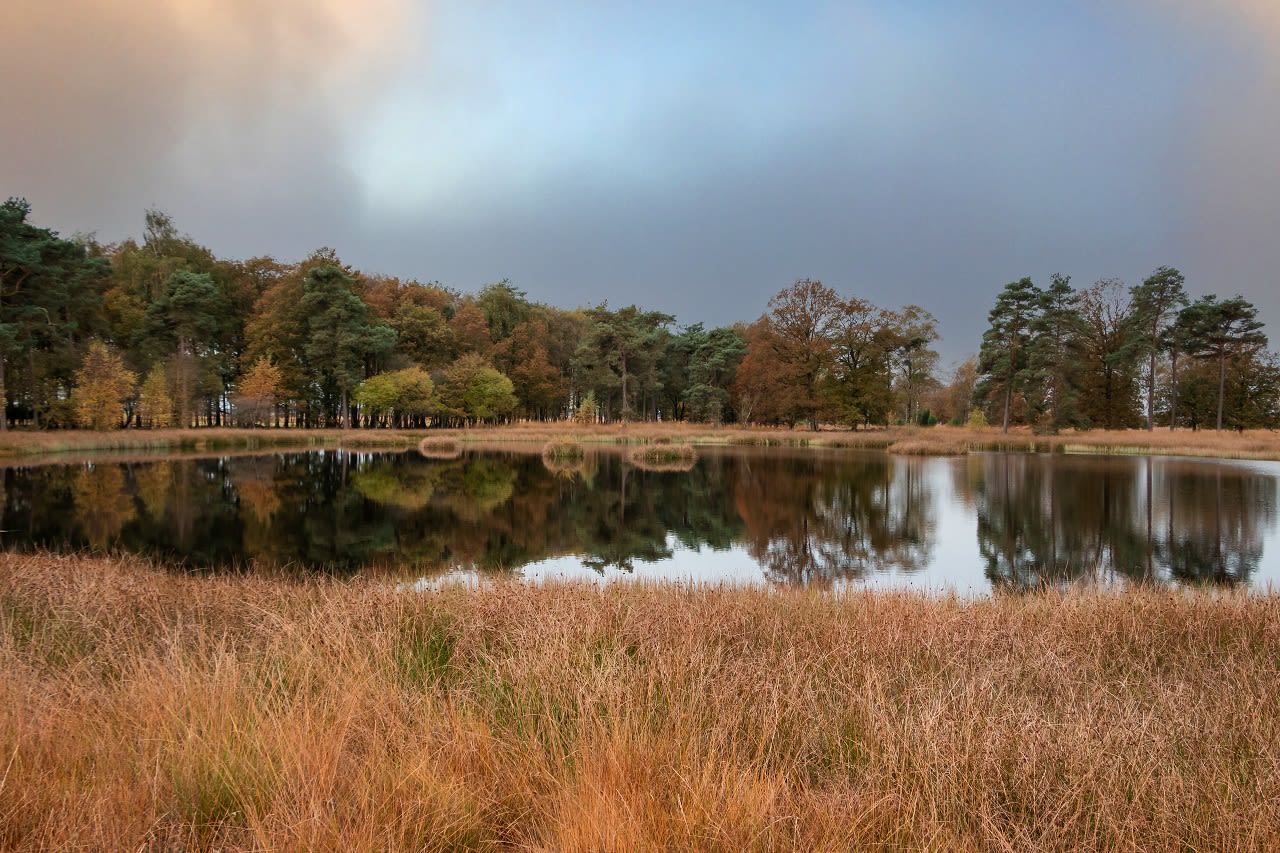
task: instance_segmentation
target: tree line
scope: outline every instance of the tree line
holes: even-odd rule
[[[1006,430],[1013,424],[1025,424],[1041,430],[1154,427],[1274,428],[1280,424],[1280,358],[1269,350],[1256,307],[1242,297],[1221,298],[1211,294],[1192,301],[1186,293],[1185,278],[1179,270],[1162,265],[1138,285],[1128,287],[1118,279],[1106,279],[1077,292],[1067,276],[1055,275],[1043,290],[1026,278],[1005,285],[992,309],[974,373],[974,398],[984,418]]]
[[[804,279],[777,295],[759,322],[725,327],[677,326],[672,315],[631,306],[564,309],[535,302],[508,280],[490,284],[471,295],[443,285],[360,272],[325,247],[295,264],[262,257],[242,261],[223,259],[178,230],[167,213],[147,210],[143,238],[105,245],[91,238],[66,239],[29,221],[31,208],[24,199],[9,199],[0,209],[0,390],[6,406],[0,429],[15,423],[50,429],[80,426],[94,429],[248,425],[302,427],[352,426],[413,428],[490,423],[516,419],[610,422],[636,419],[771,423],[883,423],[896,412],[909,419],[918,409],[937,357],[928,346],[937,337],[933,318],[916,306],[893,313]]]
[[[28,202],[11,198],[0,207],[0,430],[17,423],[45,429],[243,425],[247,426],[424,428],[510,421],[574,419],[585,423],[648,420],[856,427],[897,423],[984,422],[1047,429],[1168,425],[1238,427],[1280,423],[1280,362],[1268,350],[1254,308],[1241,298],[1188,300],[1180,272],[1163,267],[1134,289],[1109,280],[1077,293],[1062,275],[1043,290],[1024,278],[1001,291],[978,357],[962,363],[945,382],[938,377],[937,320],[919,305],[887,309],[805,278],[776,293],[758,321],[715,328],[677,324],[674,315],[635,306],[559,308],[534,301],[507,279],[466,294],[446,285],[360,272],[326,247],[293,264],[270,258],[222,259],[187,235],[161,210],[145,212],[143,237],[105,245],[90,237],[64,238],[31,222]]]

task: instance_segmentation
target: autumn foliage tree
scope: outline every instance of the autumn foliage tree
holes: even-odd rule
[[[236,400],[238,419],[242,425],[258,425],[272,415],[283,391],[282,373],[279,367],[264,357],[260,357],[246,373],[238,389]]]
[[[495,369],[480,355],[472,353],[460,358],[445,370],[437,394],[437,407],[441,413],[461,423],[490,422],[510,414],[518,405],[511,380]]]
[[[760,424],[778,424],[787,421],[794,406],[792,402],[793,388],[789,383],[787,371],[776,358],[775,331],[766,316],[755,322],[741,332],[748,348],[737,368],[731,391],[731,398],[738,418],[744,422]]]
[[[767,316],[773,333],[770,342],[773,354],[793,390],[792,401],[800,417],[815,431],[818,427],[818,413],[823,403],[819,395],[820,384],[831,364],[833,351],[832,341],[841,317],[841,298],[835,291],[816,280],[801,279],[769,300]]]
[[[113,430],[123,426],[126,404],[132,399],[138,376],[127,368],[121,355],[100,341],[94,341],[90,345],[81,368],[76,373],[77,386],[73,397],[78,423],[85,428],[96,430]]]
[[[381,426],[409,427],[425,425],[425,420],[435,409],[434,392],[436,387],[428,373],[417,365],[406,369],[381,373],[367,379],[357,387],[353,395],[354,402]]]
[[[357,424],[368,427],[399,427],[576,417],[597,421],[669,419],[817,427],[821,423],[853,427],[946,420],[1026,425],[1038,430],[1146,425],[1235,428],[1280,425],[1280,359],[1268,350],[1256,309],[1241,298],[1206,297],[1187,306],[1183,275],[1161,266],[1136,287],[1105,281],[1079,292],[1057,274],[1043,291],[1028,278],[1011,283],[999,295],[978,357],[945,386],[937,382],[936,321],[923,307],[884,308],[811,279],[799,279],[772,297],[758,322],[711,329],[638,306],[558,308],[533,301],[508,279],[466,294],[447,286],[361,272],[324,247],[297,261],[221,259],[183,233],[163,210],[147,210],[142,238],[103,246],[92,238],[64,239],[29,222],[30,206],[19,198],[0,204],[0,429],[15,422],[46,429],[76,424],[164,426],[175,413],[183,426],[268,423],[310,427]],[[135,399],[136,374],[147,378]]]
[[[168,379],[162,363],[157,362],[148,373],[139,393],[136,411],[136,419],[139,426],[145,428],[166,428],[173,424],[173,401],[169,391]]]

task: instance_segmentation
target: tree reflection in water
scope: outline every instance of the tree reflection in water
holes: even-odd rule
[[[934,545],[935,505],[927,491],[922,460],[894,458],[883,454],[863,453],[854,455],[772,454],[743,458],[734,488],[736,509],[744,520],[746,548],[774,582],[795,585],[821,585],[864,578],[871,572],[892,569],[911,572],[930,562]]]
[[[1244,467],[1223,463],[1151,458],[1121,459],[1051,455],[984,454],[968,467],[969,490],[975,497],[978,540],[988,578],[995,588],[1018,590],[1089,580],[1143,582],[1186,581],[1236,584],[1246,582],[1262,560],[1264,532],[1275,524],[1276,478]]]
[[[997,589],[1023,590],[1087,579],[1242,583],[1256,571],[1276,513],[1276,477],[1253,467],[1183,460],[981,454],[962,459],[904,459],[873,453],[743,449],[703,452],[690,472],[649,472],[630,465],[618,452],[594,451],[571,471],[549,469],[535,453],[469,453],[453,459],[427,459],[416,453],[304,452],[206,459],[12,468],[3,471],[3,543],[10,548],[117,549],[181,561],[186,568],[224,569],[268,565],[347,573],[382,567],[427,576],[459,570],[505,573],[551,558],[573,556],[589,569],[630,571],[692,551],[731,549],[756,563],[770,583],[824,587],[866,579],[880,572],[909,573],[954,559],[955,542],[938,541],[940,506],[971,518],[986,576]],[[699,575],[695,557],[688,574]]]

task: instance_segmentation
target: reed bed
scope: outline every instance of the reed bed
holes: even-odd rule
[[[929,440],[923,440],[919,438],[910,438],[897,441],[891,444],[886,448],[888,453],[896,455],[915,456],[945,456],[964,455],[969,452],[969,442],[968,438],[949,435]]]
[[[547,851],[948,849],[1271,850],[1280,843],[1280,598],[1139,591],[960,600],[930,596],[643,585],[487,585],[405,593],[365,578],[347,583],[245,576],[195,578],[118,559],[3,555],[0,566],[0,850],[543,850]]]
[[[692,469],[697,460],[697,453],[691,445],[659,442],[643,446],[632,447],[627,454],[627,459],[633,466],[649,471],[687,471]]]
[[[462,454],[462,444],[455,436],[429,436],[420,440],[418,450],[421,455],[427,458],[434,459],[447,460],[459,458]]]
[[[559,438],[548,442],[543,446],[542,455],[544,459],[566,462],[575,462],[583,460],[585,456],[585,449],[581,443],[571,438]]]
[[[542,449],[541,457],[545,468],[554,474],[566,476],[584,474],[587,469],[587,460],[585,447],[579,442],[568,438],[559,438],[548,442]]]

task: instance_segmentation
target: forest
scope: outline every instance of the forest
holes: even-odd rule
[[[1107,280],[1078,293],[1062,275],[1043,290],[1024,278],[1001,291],[978,355],[940,376],[936,318],[918,305],[887,309],[804,278],[775,294],[760,319],[719,328],[678,324],[673,315],[636,306],[559,308],[534,301],[507,279],[472,292],[356,270],[327,247],[294,264],[267,257],[225,260],[183,233],[163,210],[145,211],[143,239],[104,244],[89,236],[66,237],[32,222],[29,202],[12,197],[0,207],[0,389],[6,402],[0,427],[96,429],[223,426],[426,428],[528,420],[606,423],[630,420],[857,427],[902,424],[1026,425],[1040,431],[1161,425],[1244,429],[1280,425],[1280,360],[1269,350],[1254,307],[1241,298],[1188,300],[1182,274],[1163,266],[1138,287]]]

